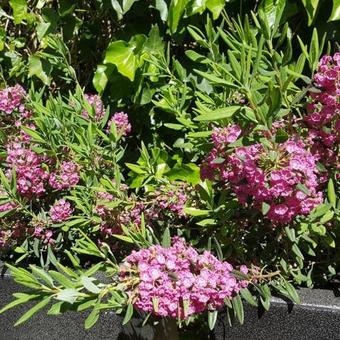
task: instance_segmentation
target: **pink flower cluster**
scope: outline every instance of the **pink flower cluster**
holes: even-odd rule
[[[59,170],[55,171],[50,174],[49,183],[50,186],[55,189],[59,190],[68,189],[73,187],[78,184],[80,178],[79,175],[79,169],[77,164],[72,161],[64,161],[61,165]]]
[[[220,261],[207,250],[201,255],[192,247],[186,244],[183,239],[174,236],[171,247],[165,248],[159,245],[154,245],[146,249],[132,252],[125,260],[120,268],[120,279],[125,286],[126,290],[137,309],[147,312],[151,312],[159,316],[185,319],[191,315],[200,313],[206,310],[214,310],[224,305],[226,299],[232,298],[242,288],[248,286],[248,281],[240,281],[232,274],[233,266],[227,262]],[[248,274],[248,269],[243,265],[241,269],[244,274]]]
[[[251,206],[263,212],[263,205],[268,205],[269,209],[266,216],[275,224],[285,224],[291,222],[295,216],[308,214],[314,207],[322,202],[322,193],[318,191],[318,183],[316,161],[312,154],[306,150],[304,143],[300,140],[291,140],[268,149],[261,144],[257,144],[245,147],[237,147],[232,154],[226,151],[226,144],[216,144],[202,165],[201,177],[212,179],[217,175],[217,179],[230,186],[241,204]]]
[[[131,124],[129,123],[128,116],[126,113],[122,112],[116,112],[113,117],[109,120],[107,130],[109,133],[112,125],[113,124],[115,124],[118,135],[125,136],[127,136],[131,131]]]
[[[98,95],[89,94],[85,94],[84,96],[89,105],[90,105],[94,108],[95,114],[94,118],[96,120],[95,121],[99,122],[103,119],[105,115],[105,111],[104,106],[101,99]],[[88,111],[84,110],[82,113],[83,116],[87,118],[89,118],[90,115]]]
[[[325,55],[321,58],[318,71],[314,77],[314,83],[320,92],[310,92],[311,103],[307,106],[308,115],[304,118],[309,128],[309,134],[308,139],[311,146],[311,152],[315,155],[316,159],[322,161],[325,166],[333,166],[339,163],[339,154],[336,150],[340,140],[340,53],[336,53],[333,57]]]
[[[185,216],[184,207],[188,199],[186,191],[186,185],[180,185],[178,186],[160,186],[160,188],[153,193],[155,200],[154,205],[154,209],[156,212],[156,218],[163,213],[169,212],[173,212],[176,216],[181,217]]]
[[[141,224],[141,214],[146,211],[145,206],[142,202],[135,203],[131,202],[134,205],[123,208],[125,207],[119,206],[115,208],[108,207],[106,203],[110,203],[114,200],[114,196],[112,194],[105,192],[99,192],[97,196],[98,202],[95,208],[95,212],[100,216],[102,220],[101,229],[101,233],[104,237],[108,237],[114,234],[120,234],[122,231],[120,226],[129,226],[132,224],[138,226]]]
[[[239,137],[241,134],[241,128],[237,125],[235,124],[228,127],[220,128],[214,128],[211,138],[213,142],[215,147],[218,148],[222,145],[230,144],[235,142]]]
[[[45,183],[48,179],[49,175],[48,172],[43,169],[42,164],[44,159],[21,143],[12,143],[7,145],[7,163],[8,169],[7,174],[8,178],[12,176],[12,169],[16,170],[17,189],[19,193],[28,198],[34,196],[38,196],[45,192]]]
[[[55,240],[51,237],[53,237],[53,233],[52,230],[46,229],[42,227],[38,226],[39,227],[35,227],[33,235],[35,237],[42,240],[45,244],[53,244]]]
[[[0,91],[0,113],[1,111],[7,114],[11,114],[14,110],[18,110],[20,113],[24,113],[26,110],[24,105],[23,102],[26,96],[26,92],[23,88],[23,87],[18,84],[13,87],[8,87]]]
[[[73,212],[73,207],[72,209],[71,204],[64,199],[61,199],[55,203],[50,209],[50,215],[52,222],[56,222],[57,223],[62,222],[66,220],[71,216]]]
[[[8,229],[3,229],[5,230],[0,229],[0,251],[12,247],[17,241],[26,237],[27,236],[27,232],[28,230],[25,224],[24,225],[21,221],[15,220],[9,220],[11,221],[7,221],[6,226]]]

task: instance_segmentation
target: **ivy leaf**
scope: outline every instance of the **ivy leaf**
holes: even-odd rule
[[[119,73],[126,77],[131,81],[134,81],[135,73],[139,66],[139,57],[135,54],[135,50],[136,46],[134,44],[128,43],[124,41],[116,41],[111,43],[110,43],[106,51],[104,62],[104,64],[112,64],[116,66]]]
[[[93,78],[93,84],[96,90],[101,95],[104,91],[108,82],[108,80],[113,71],[113,68],[108,65],[97,65],[97,68]]]
[[[29,58],[29,70],[28,77],[30,78],[33,76],[35,76],[39,78],[45,85],[49,85],[50,84],[50,80],[46,73],[43,69],[43,66],[41,60],[38,56],[34,55],[31,55]]]
[[[9,3],[13,10],[14,23],[16,24],[20,24],[26,17],[27,13],[27,1],[25,0],[10,0]]]
[[[206,6],[208,9],[213,15],[213,19],[216,20],[219,16],[224,7],[225,1],[226,0],[207,0],[206,2]]]

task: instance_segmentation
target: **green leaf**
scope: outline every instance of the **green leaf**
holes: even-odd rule
[[[286,281],[285,283],[285,287],[288,294],[291,299],[294,303],[299,304],[301,303],[300,298],[292,284]]]
[[[133,315],[133,310],[134,312],[133,306],[132,304],[128,304],[124,319],[122,325],[124,325],[128,323],[131,319]]]
[[[214,328],[217,320],[218,312],[218,311],[214,310],[216,311],[208,311],[208,325],[210,330],[212,331]]]
[[[226,79],[220,78],[212,74],[200,71],[201,70],[194,69],[195,72],[200,75],[204,78],[218,85],[224,85],[224,86],[237,89],[238,87],[237,85],[225,80]]]
[[[46,297],[41,301],[21,316],[15,324],[15,326],[17,326],[25,322],[40,310],[46,306],[50,301],[51,300],[51,296],[47,297]]]
[[[107,85],[109,78],[113,71],[113,69],[107,65],[97,65],[97,68],[93,78],[93,84],[96,90],[99,94],[103,93]]]
[[[156,0],[155,3],[155,7],[160,13],[161,20],[164,22],[167,20],[168,16],[168,10],[167,3],[163,0]]]
[[[172,169],[166,173],[166,176],[171,180],[181,180],[195,185],[199,183],[200,181],[200,171],[199,167],[195,164],[194,163],[190,163],[188,164],[184,164],[180,165],[176,164],[173,169]]]
[[[333,0],[333,5],[332,12],[328,20],[329,21],[335,21],[340,20],[340,0]]]
[[[126,166],[134,172],[138,174],[145,174],[146,172],[142,167],[135,164],[129,163],[125,163]]]
[[[85,329],[89,329],[90,328],[98,321],[99,317],[100,311],[99,309],[95,307],[88,316],[85,321]]]
[[[244,312],[242,300],[240,296],[241,295],[236,295],[232,300],[233,308],[235,315],[240,323],[242,325],[244,322]]]
[[[258,305],[258,304],[254,297],[247,288],[242,288],[240,291],[240,293],[243,299],[249,303],[251,305],[255,307],[259,306]]]
[[[262,204],[262,213],[264,216],[268,213],[270,209],[270,205],[268,203],[264,202]]]
[[[112,236],[125,242],[130,243],[134,243],[132,239],[129,237],[124,235],[116,234],[112,234]]]
[[[30,294],[20,293],[16,293],[17,298],[17,299],[11,302],[6,305],[0,310],[0,314],[4,313],[4,312],[21,304],[23,304],[31,300],[38,298],[41,295],[35,294]],[[19,294],[22,294],[19,296],[17,296]]]
[[[167,22],[171,32],[174,33],[176,32],[179,22],[184,13],[185,8],[189,1],[187,0],[171,0]]]
[[[296,186],[298,190],[302,191],[304,194],[309,195],[310,195],[310,191],[308,189],[304,184],[300,183],[299,182]]]
[[[287,141],[289,137],[288,133],[284,131],[284,130],[280,128],[281,129],[278,129],[275,135],[275,142],[278,143],[283,143]]]
[[[162,241],[162,246],[166,248],[169,248],[171,245],[171,238],[170,231],[169,227],[167,227],[164,232],[163,234]]]
[[[97,294],[101,291],[99,287],[92,282],[96,279],[93,278],[90,278],[86,276],[82,276],[81,278],[81,282],[88,291],[92,293]]]
[[[35,76],[39,78],[45,85],[49,85],[50,83],[50,79],[47,75],[45,71],[43,70],[43,66],[41,60],[38,56],[34,55],[30,55],[32,56],[29,56],[29,70],[28,77],[30,78],[33,76]]]
[[[196,132],[189,132],[188,135],[189,138],[203,138],[210,137],[212,133],[212,131],[200,131]]]
[[[25,0],[10,0],[9,3],[13,10],[14,23],[17,24],[19,24],[26,18],[27,14],[27,1]]]
[[[225,0],[207,0],[206,2],[206,6],[208,9],[213,15],[213,19],[216,20],[219,16],[224,7],[225,3]]]
[[[336,196],[334,184],[332,179],[330,178],[328,182],[327,189],[328,201],[329,199],[330,205],[331,203],[334,208],[336,204]]]
[[[52,277],[47,273],[49,272],[44,271],[44,270],[33,265],[30,265],[30,268],[32,272],[35,276],[37,276],[43,280],[50,288],[54,288],[54,285]]]
[[[288,227],[285,227],[286,234],[291,242],[295,242],[296,238],[295,235],[295,231],[294,229],[287,226]]]
[[[61,312],[62,305],[63,307],[64,302],[58,302],[54,304],[50,307],[50,308],[47,313],[47,315],[59,315],[63,312]]]
[[[136,46],[130,43],[123,41],[115,41],[110,43],[106,51],[104,60],[104,64],[112,64],[116,66],[119,73],[126,77],[131,81],[134,81],[135,73],[139,66],[139,57],[135,54],[135,50]]]
[[[297,256],[302,259],[304,259],[304,257],[299,248],[297,245],[298,244],[294,244],[293,243],[292,250],[295,254]]]
[[[241,107],[239,106],[228,106],[230,107],[221,108],[208,112],[194,118],[195,121],[214,121],[218,120],[232,117]]]
[[[56,299],[62,301],[69,302],[67,303],[73,304],[76,300],[80,293],[79,291],[73,288],[67,288],[63,290],[62,290],[57,294],[55,296]]]
[[[319,0],[302,0],[302,2],[304,6],[308,16],[308,26],[309,26],[313,23],[318,6],[319,2]]]
[[[63,286],[67,288],[75,288],[75,283],[73,283],[70,279],[59,272],[54,271],[50,270],[52,271],[49,271],[50,276],[56,281]]]
[[[46,144],[46,140],[41,137],[36,131],[25,126],[22,126],[21,129],[30,136],[36,141],[42,143]]]
[[[184,213],[191,216],[200,216],[209,215],[210,211],[211,210],[203,210],[196,208],[184,207]]]

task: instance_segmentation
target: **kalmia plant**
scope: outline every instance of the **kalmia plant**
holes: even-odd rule
[[[96,323],[103,309],[124,315],[124,325],[136,313],[148,322],[170,317],[183,327],[205,315],[210,329],[214,327],[219,310],[225,310],[230,324],[234,316],[242,323],[244,319],[243,302],[269,310],[272,293],[300,303],[294,286],[322,287],[331,283],[339,273],[339,201],[337,197],[339,173],[340,56],[323,33],[310,29],[310,41],[285,22],[297,9],[288,1],[262,1],[242,7],[237,18],[234,14],[237,1],[149,1],[143,8],[142,1],[95,1],[91,4],[40,1],[29,9],[25,0],[6,3],[0,15],[10,29],[3,40],[6,82],[15,76],[22,80],[0,90],[0,254],[16,281],[29,289],[23,293],[14,293],[15,300],[3,308],[2,312],[28,301],[37,303],[17,321],[18,325],[49,304],[48,314],[56,315],[68,310],[91,310],[84,325],[87,329]],[[27,48],[19,54],[20,41],[14,41],[14,28],[25,24],[27,32],[36,32],[23,43]],[[321,5],[302,0],[301,7],[307,14],[305,25],[311,26]],[[139,32],[128,22],[149,10],[155,22],[144,20]],[[100,53],[93,55],[81,45],[89,39],[97,42]],[[65,24],[69,18],[74,25],[71,34]],[[91,19],[85,9],[96,9],[96,15]],[[329,14],[332,20],[337,20],[337,10]],[[113,20],[110,11],[116,12],[118,21]],[[94,34],[92,25],[99,28]]]

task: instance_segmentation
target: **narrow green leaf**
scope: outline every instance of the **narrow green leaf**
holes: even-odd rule
[[[208,112],[194,118],[195,121],[214,121],[229,118],[233,116],[236,112],[240,110],[241,106],[228,106],[230,107],[221,108]]]
[[[15,326],[17,326],[25,322],[40,310],[46,306],[50,301],[51,300],[51,296],[47,297],[46,297],[41,301],[25,313],[19,318],[15,324]]]
[[[128,304],[126,312],[122,325],[124,325],[128,323],[131,319],[133,315],[133,310],[134,312],[133,306],[132,304]]]
[[[332,12],[328,20],[329,21],[335,21],[340,20],[340,0],[333,0],[333,5]]]
[[[298,244],[293,244],[292,249],[292,250],[299,258],[304,259],[304,257],[299,248],[297,245]]]
[[[258,304],[254,297],[247,288],[242,288],[240,291],[240,293],[243,299],[246,301],[251,305],[257,307],[258,305]]]
[[[90,278],[86,276],[82,276],[81,278],[81,282],[88,291],[92,293],[97,294],[101,291],[99,287],[93,283],[94,279],[95,278]]]
[[[209,215],[210,211],[211,210],[203,210],[196,208],[184,207],[184,213],[191,216],[200,216]]]
[[[212,331],[214,329],[217,319],[218,315],[218,311],[214,310],[216,311],[208,311],[208,325],[210,330]]]
[[[162,246],[166,248],[169,248],[171,245],[171,240],[170,231],[169,227],[167,227],[164,232],[163,235],[162,242]]]
[[[328,201],[329,199],[330,205],[331,203],[334,208],[336,204],[336,196],[334,184],[332,178],[330,178],[328,182],[327,189]]]
[[[285,283],[285,287],[289,295],[289,296],[294,303],[299,304],[301,303],[300,298],[297,292],[292,284],[286,281]]]
[[[244,312],[242,300],[240,296],[241,295],[237,295],[232,299],[233,309],[236,317],[242,326],[243,322],[244,324]]]
[[[98,321],[100,312],[100,310],[95,306],[91,312],[88,316],[85,321],[85,329],[89,329],[94,326],[94,324]]]

